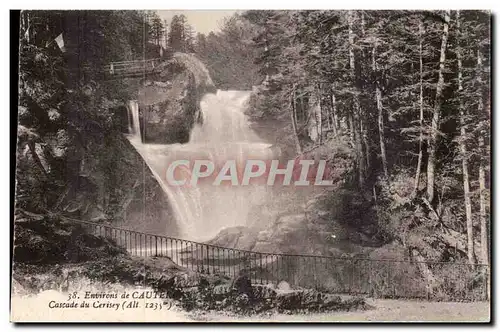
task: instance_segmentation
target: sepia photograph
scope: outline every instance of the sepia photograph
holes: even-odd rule
[[[491,121],[492,13],[488,10],[283,10],[255,9],[245,10],[11,10],[11,44],[18,48],[17,80],[10,83],[17,96],[10,114],[17,125],[10,135],[15,144],[11,229],[10,322],[217,323],[235,322],[356,323],[394,322],[489,323],[491,319]]]

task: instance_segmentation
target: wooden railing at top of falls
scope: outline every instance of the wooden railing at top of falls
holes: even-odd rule
[[[132,256],[147,257],[167,257],[178,265],[199,273],[216,274],[232,278],[238,276],[241,270],[245,269],[254,283],[261,284],[278,283],[284,280],[293,286],[316,289],[341,294],[362,295],[391,298],[418,298],[431,300],[466,301],[485,300],[489,298],[489,276],[490,270],[488,265],[412,260],[373,259],[356,257],[339,257],[312,255],[269,253],[230,248],[166,236],[144,233],[100,223],[64,218],[68,222],[76,223],[85,228],[87,232],[111,240],[124,249]]]
[[[161,62],[166,60],[160,58],[152,58],[154,59],[137,60],[114,62],[109,64],[102,67],[101,71],[105,74],[112,77],[135,77],[154,72],[157,69]]]

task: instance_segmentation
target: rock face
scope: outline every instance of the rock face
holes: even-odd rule
[[[327,219],[312,219],[305,213],[280,216],[270,227],[258,233],[257,240],[253,249],[255,251],[260,251],[272,253],[280,253],[314,255],[340,256],[344,253],[350,253],[355,252],[358,248],[351,243],[350,233],[353,231],[333,220]]]
[[[347,196],[345,201],[339,198],[345,195],[343,189],[337,189],[337,194],[327,191],[312,197],[303,204],[301,212],[292,212],[279,214],[273,221],[260,228],[252,227],[242,227],[228,228],[221,231],[210,243],[215,245],[259,252],[270,253],[298,254],[343,257],[354,255],[364,255],[380,245],[375,236],[376,224],[364,222],[350,217],[355,215],[353,209],[362,209],[356,205],[352,206],[352,198]]]
[[[191,129],[199,116],[199,97],[195,82],[194,75],[188,72],[181,72],[170,81],[170,85],[166,87],[155,84],[142,87],[139,96],[139,108],[141,129],[145,142],[167,144],[188,142]]]
[[[213,82],[208,70],[202,62],[192,54],[177,52],[173,54],[172,62],[180,64],[186,68],[194,75],[198,89],[202,92],[215,92],[215,85]]]
[[[66,194],[61,200],[60,207],[66,214],[70,214],[76,218],[98,222],[110,222],[117,226],[125,226],[130,229],[162,235],[167,235],[166,230],[169,229],[169,235],[177,234],[175,218],[165,194],[149,169],[140,156],[129,142],[123,135],[118,134],[107,138],[106,144],[90,147],[82,155],[78,180],[67,189]]]
[[[194,123],[201,121],[199,103],[204,93],[209,92],[215,92],[215,88],[207,70],[201,62],[193,56],[188,54],[176,53],[170,61],[161,64],[157,74],[144,83],[140,89],[138,97],[141,129],[145,142],[162,144],[185,143],[189,141],[189,136]]]
[[[257,239],[258,231],[254,229],[249,228],[241,226],[226,228],[220,231],[216,237],[208,242],[209,244],[224,247],[232,248],[236,248],[244,250],[252,250],[254,247]]]
[[[33,149],[21,147],[17,157],[18,173],[17,182],[16,209],[45,214],[46,210],[62,213],[76,219],[98,222],[107,222],[122,226],[127,220],[127,227],[137,230],[165,234],[166,228],[170,229],[170,235],[176,234],[176,224],[168,201],[161,188],[140,156],[122,133],[114,130],[84,131],[92,138],[74,139],[70,145],[67,132],[61,129],[56,134],[43,137],[35,136],[36,140],[33,144]]]

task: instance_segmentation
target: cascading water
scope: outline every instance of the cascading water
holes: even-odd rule
[[[267,187],[258,185],[242,186],[213,185],[212,181],[200,182],[195,186],[170,186],[166,181],[166,170],[174,160],[209,160],[219,165],[228,160],[235,160],[238,165],[242,165],[246,160],[253,159],[267,160],[273,157],[270,145],[260,140],[251,129],[243,112],[250,93],[242,91],[219,91],[215,94],[206,94],[201,101],[201,108],[203,119],[203,125],[198,124],[193,128],[189,143],[167,145],[142,143],[140,134],[138,102],[131,101],[129,107],[132,132],[129,139],[148,165],[168,197],[176,216],[183,238],[203,241],[212,238],[223,228],[237,226],[249,226],[252,221],[249,217],[252,207],[268,200]]]
[[[131,120],[131,125],[129,125],[129,130],[132,135],[136,138],[140,140],[141,135],[140,134],[140,121],[138,105],[137,101],[134,100],[129,102],[129,113],[130,113],[129,117]]]

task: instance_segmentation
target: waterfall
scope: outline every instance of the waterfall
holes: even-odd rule
[[[207,159],[219,165],[228,160],[235,160],[239,166],[249,159],[267,160],[273,157],[271,145],[261,140],[251,129],[243,110],[251,92],[241,91],[219,91],[215,94],[209,93],[202,98],[200,106],[203,118],[203,125],[197,124],[192,130],[189,142],[185,144],[144,144],[141,140],[139,122],[139,112],[136,100],[130,102],[129,109],[133,132],[129,136],[129,140],[141,155],[164,190],[175,213],[178,225],[183,237],[187,239],[203,241],[213,238],[222,228],[237,226],[250,226],[252,221],[249,215],[253,207],[269,199],[267,186],[256,185],[244,186],[214,185],[210,182],[199,182],[194,186],[169,186],[166,180],[166,170],[174,160],[189,160],[192,168],[194,160]]]
[[[140,123],[139,113],[139,109],[137,100],[131,100],[133,101],[129,101],[129,121],[131,120],[131,124],[129,123],[129,129],[134,137],[136,139],[141,140]]]

